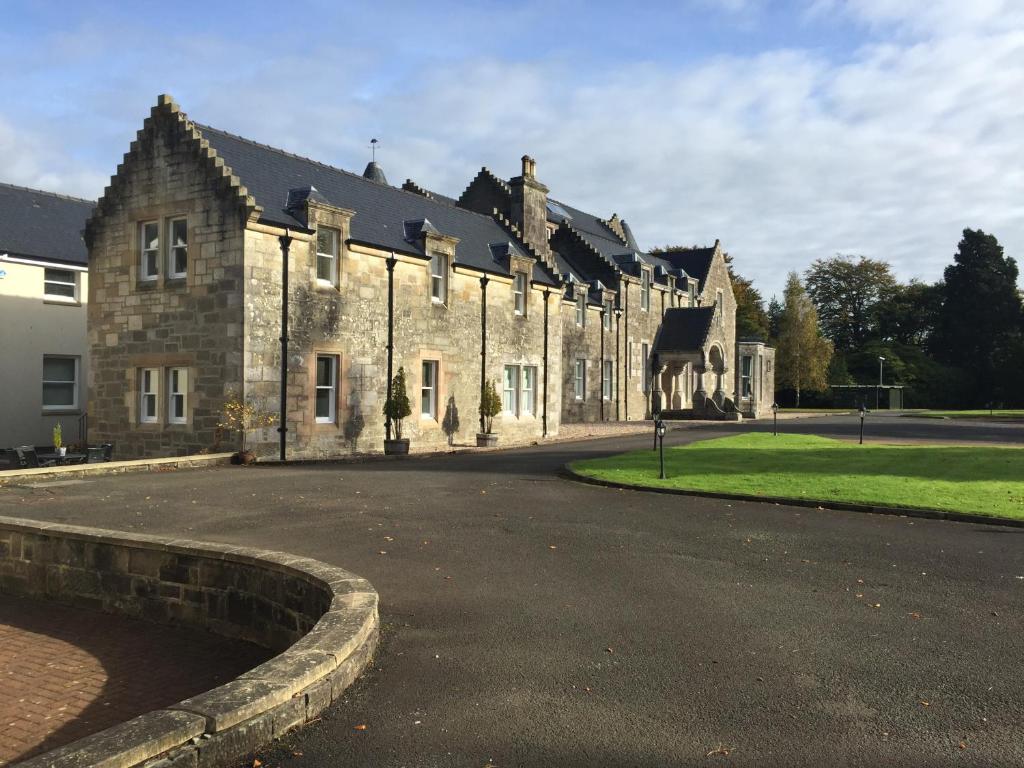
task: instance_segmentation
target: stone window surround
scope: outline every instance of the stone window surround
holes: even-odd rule
[[[529,315],[531,284],[531,276],[534,264],[533,260],[512,253],[509,258],[509,270],[511,278],[511,284],[513,295],[513,316],[525,318]],[[516,283],[520,277],[522,281],[522,312],[518,311],[515,300],[517,292]]]
[[[356,214],[352,210],[333,206],[316,201],[306,200],[307,227],[314,230],[321,225],[336,230],[338,234],[337,248],[338,252],[335,267],[334,283],[317,279],[317,239],[315,234],[308,240],[309,258],[309,274],[310,284],[320,291],[329,292],[340,292],[345,274],[345,265],[349,244],[351,219]]]
[[[650,311],[652,289],[654,286],[653,275],[651,269],[647,267],[641,267],[641,273],[639,278],[640,290],[640,311],[645,312]]]
[[[587,363],[586,358],[580,357],[574,358],[573,369],[573,398],[575,401],[582,402],[586,401],[587,375]],[[582,363],[582,376],[577,375],[580,369]]]
[[[339,285],[339,278],[341,255],[341,230],[322,224],[323,231],[332,234],[334,254],[327,254],[319,250],[319,238],[321,228],[318,224],[316,236],[314,240],[314,252],[315,256],[314,267],[315,279],[318,287],[338,289]],[[331,276],[326,279],[319,277],[319,261],[322,253],[331,259]]]
[[[309,368],[307,400],[309,404],[310,420],[315,431],[322,432],[339,431],[343,423],[343,394],[347,381],[344,371],[343,344],[321,344],[314,345],[309,354],[310,364]],[[334,409],[335,417],[333,422],[321,422],[316,420],[316,361],[318,356],[331,356],[335,358],[335,400]]]
[[[164,369],[168,410],[167,417],[168,424],[187,424],[188,418],[188,389],[190,377],[189,368],[182,366],[169,366]],[[183,397],[183,416],[179,419],[173,415],[174,396]],[[172,391],[174,372],[179,371],[178,383],[179,391]],[[184,389],[180,390],[182,375],[184,379]]]
[[[602,395],[602,399],[607,402],[613,400],[615,391],[614,382],[615,365],[613,360],[606,358],[602,362],[602,384],[603,388]]]
[[[538,405],[542,399],[539,390],[539,372],[542,367],[532,362],[517,361],[503,364],[501,381],[502,387],[502,407],[501,418],[510,418],[518,420],[537,419]],[[505,372],[508,368],[514,369],[516,378],[515,383],[515,401],[516,407],[515,411],[509,411],[504,408]],[[533,379],[532,384],[532,410],[525,412],[523,394],[525,390],[523,384],[524,372],[528,369],[532,370]]]
[[[415,369],[411,372],[406,368],[407,380],[413,405],[413,416],[421,429],[440,429],[447,397],[445,382],[446,368],[443,354],[439,350],[427,349],[420,349],[415,360]],[[432,417],[421,413],[422,369],[425,361],[435,361],[437,365],[435,396],[437,413]]]
[[[127,240],[132,244],[128,251],[130,262],[129,266],[130,284],[135,286],[136,290],[156,290],[174,286],[191,286],[193,271],[193,259],[188,258],[185,276],[170,277],[170,237],[171,221],[186,219],[187,242],[191,245],[194,238],[195,221],[191,211],[186,209],[187,204],[170,202],[166,204],[137,209],[126,216],[126,226],[131,230]],[[142,261],[143,225],[156,222],[158,226],[158,253],[157,258],[158,270],[155,277],[145,278],[142,273]]]
[[[435,308],[447,310],[450,305],[452,276],[454,272],[456,249],[459,239],[447,235],[428,233],[422,237],[425,256],[424,269],[426,273],[427,285],[426,299],[429,305]],[[434,254],[441,255],[447,257],[447,264],[444,276],[443,295],[440,300],[434,299],[432,288],[432,266]]]
[[[196,369],[191,359],[181,355],[141,355],[132,359],[132,367],[126,370],[125,375],[130,395],[128,399],[128,420],[130,429],[144,431],[186,431],[192,428],[196,397],[194,385],[196,377]],[[172,368],[186,368],[185,422],[171,423],[168,418],[169,410],[167,387],[168,371]],[[157,369],[156,383],[157,391],[156,421],[148,422],[141,422],[141,373],[142,369]]]

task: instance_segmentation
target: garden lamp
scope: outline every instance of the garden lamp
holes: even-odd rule
[[[664,437],[667,430],[665,422],[659,417],[655,422],[655,429],[656,437],[660,445],[660,479],[666,479],[664,461]]]
[[[777,416],[779,408],[777,402],[773,402],[771,409],[773,413],[773,435],[777,437]]]

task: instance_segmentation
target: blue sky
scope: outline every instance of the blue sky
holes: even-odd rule
[[[949,261],[965,225],[994,231],[1011,255],[1024,256],[1024,11],[1019,0],[935,0],[915,4],[906,0],[695,0],[635,4],[582,2],[374,3],[29,3],[8,0],[0,40],[7,64],[0,72],[0,180],[90,197],[97,197],[159,93],[170,92],[193,119],[353,170],[365,166],[370,136],[381,139],[380,159],[393,184],[409,179],[456,196],[483,164],[505,177],[517,173],[519,155],[532,154],[552,195],[605,216],[615,211],[628,220],[644,245],[709,243],[720,237],[741,270],[770,294],[780,290],[786,272],[841,251],[890,259],[901,277],[935,280]]]

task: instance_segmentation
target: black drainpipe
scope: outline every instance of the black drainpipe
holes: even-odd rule
[[[548,369],[549,341],[548,337],[549,299],[550,291],[546,289],[544,292],[544,328],[543,363],[544,374],[543,391],[542,422],[542,436],[547,438],[548,432],[548,418],[547,414],[548,404]]]
[[[286,227],[285,234],[279,237],[282,256],[282,309],[280,342],[281,346],[281,366],[279,431],[279,457],[282,462],[286,460],[287,405],[288,353],[289,288],[289,256],[292,239]]]
[[[391,384],[393,377],[393,343],[394,321],[394,270],[397,260],[393,252],[386,262],[388,274],[388,329],[387,352],[387,377],[385,401],[390,400],[391,392]],[[392,429],[391,417],[386,416],[386,439],[391,441]]]
[[[628,322],[629,314],[628,291],[628,282],[623,279],[624,299],[624,311],[627,339],[624,345],[625,354],[624,373],[623,400],[623,416],[624,420],[628,420],[628,399],[629,377],[629,365],[628,330],[629,326]]]
[[[616,350],[615,355],[617,366],[621,358],[620,348],[621,326],[621,309],[617,308],[615,312],[616,334]],[[621,421],[621,396],[623,389],[621,383],[616,388],[616,421]]]
[[[480,391],[481,403],[483,403],[484,393],[486,382],[487,342],[487,286],[490,279],[485,275],[480,277],[481,293],[481,348]],[[485,433],[485,418],[481,412],[480,419],[480,433]]]
[[[602,297],[602,304],[600,328],[600,376],[601,390],[599,398],[600,406],[600,417],[602,422],[605,421],[605,401],[604,396],[605,374],[605,370],[604,366],[605,358],[604,346],[605,342],[605,320],[607,309],[603,296]]]

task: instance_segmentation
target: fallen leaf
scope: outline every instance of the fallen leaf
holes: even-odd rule
[[[608,653],[614,653],[614,652],[613,648],[609,647],[608,647],[604,650]]]
[[[363,724],[359,724],[355,726],[354,725],[354,730],[361,731],[367,730],[367,725]]]
[[[913,620],[918,620],[922,618],[922,614],[919,614],[921,613],[915,611],[908,614]]]
[[[874,606],[872,607],[876,608],[880,608],[881,606],[881,604],[880,603],[876,603],[872,605]]]
[[[555,545],[549,545],[549,549],[553,549],[551,550],[557,549],[557,546]]]
[[[964,740],[959,743],[959,749],[964,750],[967,748],[967,744]]]
[[[262,762],[258,759],[254,759],[252,764],[252,768],[260,768],[261,765],[262,767]]]
[[[386,555],[387,553],[387,551],[382,550],[377,553],[380,555]]]
[[[928,707],[930,706],[930,702],[926,700],[921,700],[920,699],[919,704],[924,707]]]
[[[730,749],[720,744],[719,746],[713,749],[706,754],[706,757],[717,756],[728,756],[730,753]]]

